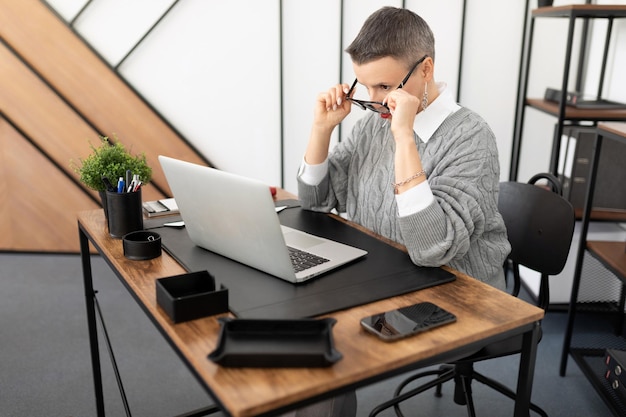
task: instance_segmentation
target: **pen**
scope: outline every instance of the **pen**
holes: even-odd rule
[[[127,169],[126,172],[125,185],[128,186],[130,185],[133,178],[132,171],[129,169]]]
[[[115,192],[117,190],[113,186],[108,177],[104,176],[103,175],[101,179],[107,191],[111,192]]]
[[[125,189],[125,184],[124,179],[123,177],[119,177],[118,183],[117,186],[117,192],[119,193],[123,193]]]
[[[139,175],[135,174],[136,175],[133,175],[132,181],[129,183],[127,183],[128,187],[127,188],[127,192],[135,192],[137,188],[138,183],[140,183],[139,179]]]

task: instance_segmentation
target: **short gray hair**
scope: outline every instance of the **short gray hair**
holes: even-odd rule
[[[369,16],[356,37],[346,50],[355,64],[360,65],[388,56],[401,60],[409,67],[426,54],[435,60],[435,45],[434,36],[428,24],[417,14],[407,9],[391,7],[383,7]]]

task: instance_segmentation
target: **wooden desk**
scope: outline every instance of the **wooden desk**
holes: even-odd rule
[[[271,369],[223,368],[208,360],[207,356],[217,345],[219,325],[215,316],[174,325],[156,303],[155,279],[183,273],[184,269],[164,251],[161,257],[147,261],[130,261],[123,256],[121,240],[109,238],[102,209],[78,213],[78,220],[97,408],[98,416],[104,416],[104,409],[94,303],[95,295],[93,287],[89,250],[90,243],[96,248],[156,326],[218,405],[232,416],[274,415],[414,369],[460,358],[474,352],[487,343],[524,333],[524,350],[521,358],[517,391],[519,395],[515,408],[515,416],[527,417],[534,372],[536,349],[542,310],[458,272],[454,282],[331,314],[338,321],[333,330],[337,350],[343,354],[343,359],[329,368]],[[363,316],[414,303],[420,301],[432,301],[457,315],[457,322],[402,341],[386,343],[363,331],[358,322]]]

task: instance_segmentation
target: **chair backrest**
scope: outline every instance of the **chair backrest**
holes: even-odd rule
[[[575,216],[573,206],[559,194],[560,185],[556,179],[557,186],[553,185],[553,192],[539,186],[528,183],[510,182],[502,182],[500,186],[499,201],[498,206],[505,223],[512,250],[509,259],[516,263],[527,267],[544,275],[554,275],[560,273],[563,269],[567,260],[572,239],[575,221]],[[533,177],[532,182],[540,178],[546,178],[545,174]]]

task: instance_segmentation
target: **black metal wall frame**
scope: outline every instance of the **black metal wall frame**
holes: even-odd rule
[[[71,21],[67,21],[45,0],[40,0],[60,21],[65,23],[75,36],[81,40],[88,49],[102,61],[102,63],[111,69],[126,86],[153,112],[192,150],[209,166],[215,167],[215,165],[204,155],[161,113],[131,84],[127,80],[119,71],[119,65],[113,67],[74,27],[75,23],[95,0],[88,0]],[[137,48],[148,36],[180,0],[174,0],[174,4],[168,8],[150,28],[129,51],[128,56],[137,49]],[[76,112],[91,125],[92,125],[80,112]],[[64,100],[60,93],[55,90],[56,94]],[[160,192],[164,193],[162,189],[157,187]],[[126,55],[123,59],[127,59]]]
[[[140,46],[175,7],[182,1],[174,0],[172,3],[128,51],[120,61],[114,66],[107,64],[136,94],[202,158],[210,165],[214,167],[182,134],[135,89],[126,80],[119,71],[120,67]],[[284,124],[285,118],[284,109],[284,94],[285,90],[283,72],[284,65],[283,44],[283,0],[279,0],[279,69],[280,119],[280,183],[284,188],[285,180],[285,139]],[[459,58],[458,63],[456,101],[460,102],[464,48],[467,4],[467,0],[462,0],[462,8]],[[339,40],[338,45],[339,63],[338,80],[342,78],[344,66],[344,56],[343,52],[344,36],[345,0],[340,0],[339,8],[340,12],[339,23]],[[98,51],[94,50],[89,43],[75,29],[75,24],[83,13],[93,4],[95,0],[88,0],[68,24],[75,34],[79,37],[106,63]],[[341,123],[338,127],[338,137],[340,142],[343,135]],[[407,1],[402,0],[401,7],[406,9]],[[56,13],[52,7],[48,5],[51,10]]]

